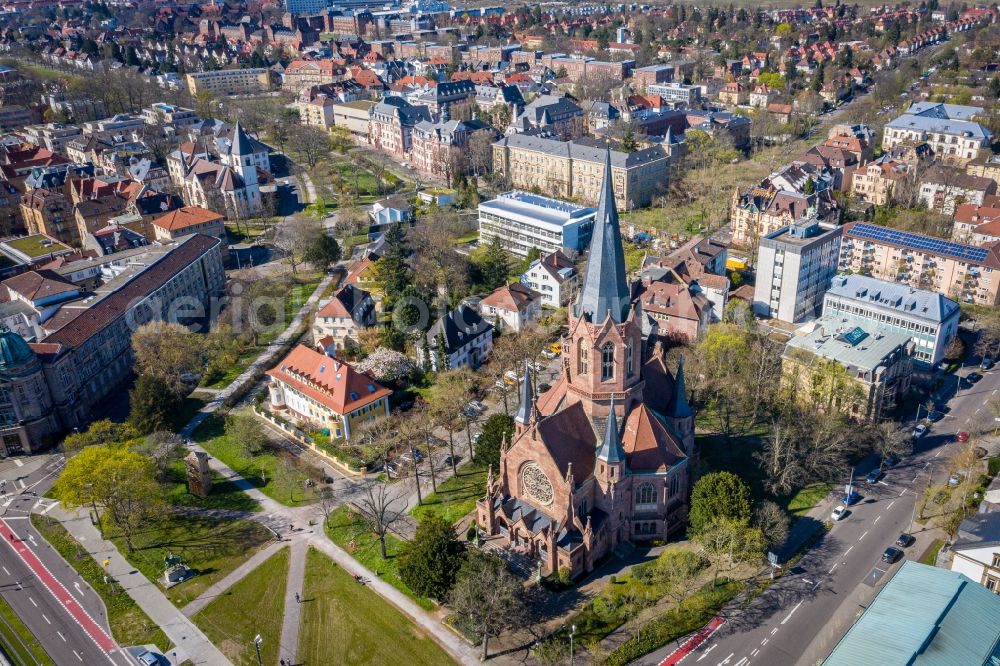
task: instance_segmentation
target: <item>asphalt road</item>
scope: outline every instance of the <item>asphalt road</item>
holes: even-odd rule
[[[117,666],[135,665],[135,660],[119,649],[110,634],[103,605],[98,596],[42,537],[31,525],[29,515],[35,504],[50,505],[50,501],[38,497],[51,485],[53,472],[59,470],[59,457],[44,456],[5,461],[0,462],[0,478],[6,481],[0,501],[4,514],[0,520],[0,594],[36,637],[57,665],[83,664],[88,665],[113,664]]]
[[[870,458],[855,469],[855,484],[863,498],[792,568],[746,609],[723,617],[723,624],[682,661],[702,666],[811,665],[821,662],[903,561],[890,565],[881,561],[881,554],[904,531],[912,533],[917,541],[905,550],[904,559],[919,559],[934,537],[922,526],[911,522],[929,478],[939,484],[950,474],[949,460],[960,448],[954,435],[991,416],[986,405],[989,399],[1000,394],[1000,370],[992,370],[976,385],[956,391],[957,377],[950,378],[945,393],[949,397],[947,416],[932,427],[928,435],[916,442],[915,450],[874,485],[865,484],[864,477],[874,464]],[[642,664],[659,664],[677,647],[673,644],[636,662]],[[966,375],[974,368],[963,368],[958,374]],[[837,487],[836,494],[842,495],[843,487]]]

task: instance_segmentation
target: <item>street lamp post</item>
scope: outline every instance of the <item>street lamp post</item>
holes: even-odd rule
[[[571,631],[569,635],[570,639],[570,666],[574,666],[574,637],[576,630],[576,625],[571,625]]]
[[[263,666],[262,661],[261,652],[262,638],[258,633],[254,639],[254,644],[256,651],[258,666]]]

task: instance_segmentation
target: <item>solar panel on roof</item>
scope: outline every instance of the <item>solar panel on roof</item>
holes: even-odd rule
[[[860,223],[853,226],[849,233],[858,237],[887,242],[919,250],[932,252],[957,257],[968,261],[977,262],[983,261],[988,253],[988,249],[955,243],[910,232],[895,230],[868,224]]]

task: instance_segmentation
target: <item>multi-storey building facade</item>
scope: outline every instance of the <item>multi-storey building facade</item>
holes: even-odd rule
[[[909,168],[906,164],[889,159],[884,156],[859,168],[855,171],[851,180],[851,194],[878,206],[884,206],[892,200],[892,193],[907,176]]]
[[[451,120],[446,108],[439,122],[420,121],[413,128],[411,138],[411,151],[410,155],[414,168],[424,173],[444,177],[450,181],[456,160],[455,151],[461,151],[468,143],[469,139],[475,132],[482,131],[487,132],[491,141],[497,135],[486,122],[476,119],[465,121]]]
[[[601,182],[604,150],[576,141],[567,142],[522,134],[515,134],[503,138],[493,145],[493,173],[503,175],[513,187],[525,190],[538,190],[556,198],[575,199],[587,204],[596,204]],[[630,153],[612,151],[612,178],[617,204],[623,211],[650,205],[654,197],[666,191],[671,161],[680,144],[660,145]]]
[[[883,134],[882,149],[889,150],[901,144],[915,145],[925,143],[930,146],[935,158],[949,164],[964,165],[976,159],[983,150],[989,151],[993,133],[971,118],[983,113],[983,108],[930,102],[917,102],[910,106],[904,114],[886,124]]]
[[[960,309],[957,302],[936,293],[862,275],[836,275],[823,300],[823,315],[855,323],[863,328],[876,325],[889,330],[908,334],[914,345],[913,357],[916,362],[926,365],[934,365],[943,359],[946,350],[958,331]]]
[[[732,243],[737,245],[754,247],[760,239],[804,217],[815,217],[823,222],[834,223],[839,219],[839,209],[831,191],[826,189],[807,194],[791,190],[777,188],[768,181],[741,195],[738,189],[734,191],[730,209],[730,225],[732,229]]]
[[[841,227],[820,224],[817,220],[806,218],[762,237],[759,244],[753,311],[760,316],[793,323],[815,317],[820,313],[823,297],[838,269]]]
[[[1000,250],[996,247],[978,247],[944,240],[911,232],[900,231],[866,223],[849,223],[843,227],[840,261],[840,270],[867,275],[935,292],[961,302],[992,306],[1000,302]]]
[[[271,71],[267,68],[247,68],[243,69],[219,70],[204,72],[190,73],[185,76],[190,94],[195,97],[200,93],[207,93],[217,96],[260,93],[271,90]]]
[[[533,248],[538,248],[545,256],[565,249],[570,253],[584,250],[589,242],[596,210],[566,202],[521,191],[512,191],[500,195],[494,199],[479,203],[480,244],[487,245],[498,237],[506,250],[519,257],[526,257]]]
[[[415,106],[398,96],[389,96],[372,106],[369,112],[369,143],[374,147],[384,151],[400,159],[405,159],[412,148],[412,136],[414,127],[421,121],[430,122],[431,116],[428,108],[424,106]]]

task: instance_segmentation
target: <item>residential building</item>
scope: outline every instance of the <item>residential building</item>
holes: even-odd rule
[[[711,137],[721,141],[727,142],[737,149],[743,149],[749,144],[752,121],[743,115],[728,112],[702,111],[695,109],[687,109],[684,113],[688,128],[703,131]]]
[[[218,70],[185,74],[189,92],[193,97],[197,97],[199,93],[205,92],[217,97],[222,97],[230,95],[253,94],[270,91],[272,87],[271,80],[271,70],[267,68],[246,68],[240,69]]]
[[[365,423],[390,414],[389,399],[393,391],[380,385],[367,375],[357,371],[349,364],[300,344],[273,368],[267,371],[270,409],[276,414],[291,419],[312,431],[327,431],[331,439],[349,440],[354,432]]]
[[[833,224],[839,220],[839,208],[830,190],[824,189],[807,194],[798,191],[779,188],[766,178],[761,184],[741,195],[738,189],[734,191],[730,209],[730,225],[732,229],[732,244],[754,248],[762,238],[805,217],[815,217],[821,221]]]
[[[818,316],[823,302],[823,297],[838,269],[841,235],[841,227],[821,223],[814,218],[802,218],[760,238],[756,268],[757,272],[753,306],[754,312],[760,316],[795,323]]]
[[[401,97],[389,96],[384,98],[370,109],[368,137],[372,146],[388,153],[399,159],[406,159],[412,147],[412,138],[413,128],[421,121],[431,122],[429,107],[412,105]]]
[[[994,594],[1000,595],[1000,512],[992,511],[973,515],[963,520],[958,529],[957,537],[949,548],[952,555],[950,570],[961,574],[978,583]]]
[[[596,210],[556,199],[517,190],[501,194],[497,198],[481,202],[478,207],[481,245],[488,244],[498,236],[506,250],[519,257],[526,257],[532,248],[537,248],[547,255],[565,249],[570,253],[582,251],[589,242]]]
[[[906,178],[909,171],[907,164],[890,159],[887,154],[877,159],[859,167],[854,171],[850,182],[851,194],[877,206],[887,205],[892,199],[892,194]]]
[[[632,304],[624,264],[610,157],[606,152],[595,229],[589,249],[590,257],[580,293],[569,314],[569,332],[562,347],[563,376],[536,400],[530,368],[525,368],[513,439],[502,447],[498,473],[489,472],[485,497],[477,502],[475,521],[504,547],[526,560],[537,562],[542,575],[566,569],[572,578],[593,571],[599,562],[622,544],[664,539],[684,528],[691,472],[689,461],[695,457],[693,411],[688,403],[682,363],[673,378],[660,355],[645,351],[640,308]]]
[[[464,121],[452,120],[446,107],[439,122],[421,121],[412,128],[410,157],[414,168],[426,174],[443,177],[450,183],[457,162],[463,157],[462,153],[474,133],[482,131],[487,133],[486,141],[492,141],[497,135],[490,125],[479,119]]]
[[[984,178],[988,178],[1000,184],[1000,154],[984,153],[966,164],[966,172],[970,175]]]
[[[749,107],[764,109],[776,98],[776,93],[763,83],[754,87],[750,93],[748,99]]]
[[[979,157],[982,150],[989,151],[993,133],[971,118],[983,113],[983,108],[930,102],[918,102],[911,105],[905,113],[886,124],[883,134],[882,145],[884,151],[905,143],[915,145],[927,142],[931,148],[935,159],[950,164],[965,165]]]
[[[329,130],[334,124],[334,109],[336,105],[336,101],[324,94],[320,94],[308,100],[299,100],[294,104],[299,113],[300,121],[304,125],[318,127],[324,130]],[[367,131],[367,113],[366,115],[366,133]]]
[[[866,223],[850,223],[843,226],[843,239],[841,245],[840,270],[863,274],[937,292],[957,301],[982,305],[997,305],[1000,292],[1000,246],[983,247],[961,244],[911,232],[900,231]]]
[[[21,131],[29,143],[54,153],[64,153],[67,144],[83,133],[79,127],[54,123],[47,123],[42,125],[34,125],[26,127]]]
[[[931,367],[942,360],[949,345],[957,334],[960,315],[958,303],[937,293],[858,274],[835,276],[823,299],[823,315],[837,318],[846,323],[853,323],[864,328],[875,325],[891,331],[907,333],[914,344],[913,358],[916,363]]]
[[[282,73],[282,90],[289,92],[297,93],[308,87],[339,82],[345,79],[347,71],[342,62],[330,59],[320,60],[294,60],[287,65]]]
[[[952,238],[956,242],[974,245],[984,245],[1000,241],[1000,199],[990,205],[960,204],[955,212]],[[990,199],[997,199],[997,197],[990,197]]]
[[[142,118],[146,124],[159,127],[171,134],[178,134],[187,127],[196,124],[200,120],[194,110],[163,102],[157,102],[142,110]]]
[[[852,666],[863,663],[877,663],[883,666],[930,666],[936,664],[992,664],[1000,655],[1000,598],[961,573],[905,560],[837,644],[824,662],[825,666]]]
[[[102,139],[113,139],[117,137],[122,137],[126,140],[135,140],[139,138],[146,123],[143,117],[122,113],[106,118],[84,123],[81,128],[84,136],[92,136]]]
[[[686,85],[676,82],[670,83],[664,83],[647,85],[646,90],[646,95],[657,95],[667,104],[673,108],[693,108],[698,106],[701,101],[700,86]]]
[[[44,234],[70,246],[79,246],[80,239],[72,201],[61,191],[37,188],[22,195],[20,205],[22,218],[29,234]]]
[[[25,106],[17,105],[4,105],[0,107],[0,130],[7,132],[14,130],[20,129],[35,122],[35,114]]]
[[[474,309],[462,303],[458,308],[449,312],[437,320],[430,328],[426,335],[426,348],[422,344],[418,350],[421,364],[429,362],[431,370],[436,372],[448,369],[455,369],[465,367],[476,369],[483,363],[492,348],[494,327]]]
[[[748,100],[748,92],[743,84],[733,80],[725,85],[718,95],[719,102],[729,107],[734,107],[746,104]]]
[[[497,331],[505,331],[520,332],[537,321],[540,316],[542,299],[540,293],[519,283],[511,283],[495,290],[481,301],[479,307],[480,314],[488,321],[492,321]]]
[[[129,228],[116,223],[112,223],[102,229],[98,229],[88,234],[83,243],[85,251],[96,251],[101,257],[116,253],[145,246],[150,243],[145,236]]]
[[[0,332],[0,374],[5,388],[0,395],[0,456],[15,456],[37,451],[56,442],[60,434],[74,428],[83,429],[113,389],[118,388],[132,373],[131,333],[137,324],[160,318],[169,320],[176,315],[176,299],[184,296],[187,305],[209,309],[209,298],[222,292],[225,278],[218,239],[193,234],[167,246],[150,246],[84,262],[73,262],[56,271],[26,273],[2,282],[9,300],[22,310],[22,335],[11,330]],[[88,290],[74,285],[79,273],[90,275]]]
[[[705,334],[712,319],[712,307],[705,296],[671,271],[666,271],[659,274],[654,271],[644,274],[637,300],[646,319],[643,323],[643,333],[649,346],[656,338],[660,338],[670,346],[695,343]]]
[[[377,324],[376,305],[370,293],[352,284],[347,284],[336,292],[328,301],[320,306],[315,316],[312,331],[314,345],[336,356],[346,351],[360,350],[360,332]]]
[[[985,196],[996,194],[997,183],[992,180],[949,169],[931,168],[922,176],[918,198],[928,209],[947,215],[953,215],[958,204],[969,204],[982,205]]]
[[[577,272],[574,264],[560,249],[548,254],[544,254],[539,258],[532,262],[521,276],[521,283],[540,294],[542,305],[546,307],[557,308],[567,304],[576,285],[577,279]]]
[[[909,388],[912,376],[914,344],[907,333],[891,330],[875,323],[862,327],[852,322],[845,323],[840,316],[823,315],[801,327],[786,345],[782,358],[782,387],[794,400],[824,410],[838,411],[858,421],[878,421],[895,407]]]
[[[584,113],[582,108],[566,96],[539,95],[522,109],[512,120],[506,132],[517,133],[544,130],[549,134],[557,136],[563,141],[569,141],[584,135]]]
[[[195,233],[206,235],[220,240],[220,250],[224,260],[228,254],[227,235],[222,214],[196,206],[186,206],[174,210],[154,219],[152,225],[155,240],[161,242],[174,241],[183,236]]]
[[[580,141],[563,142],[553,139],[523,134],[513,134],[505,137],[493,145],[493,161],[494,173],[506,177],[513,187],[525,190],[537,189],[557,198],[576,199],[585,204],[596,204],[602,175],[601,168],[606,150]],[[612,150],[612,175],[617,204],[623,211],[651,205],[653,197],[666,191],[670,166],[677,144],[659,145],[629,153]]]

